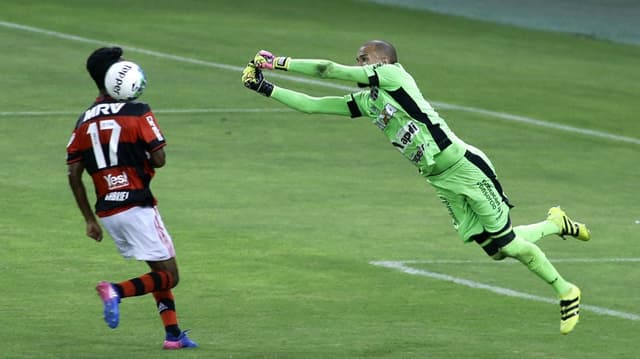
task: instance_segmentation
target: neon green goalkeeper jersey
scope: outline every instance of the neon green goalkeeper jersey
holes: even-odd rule
[[[462,157],[466,146],[450,129],[446,123],[423,97],[411,75],[399,64],[380,64],[360,66],[346,66],[325,60],[309,60],[289,59],[289,71],[324,77],[355,81],[369,88],[341,97],[312,97],[276,86],[271,97],[291,107],[307,113],[326,113],[346,115],[353,117],[367,116],[381,130],[392,145],[406,158],[419,168],[421,174],[425,176],[442,172]]]

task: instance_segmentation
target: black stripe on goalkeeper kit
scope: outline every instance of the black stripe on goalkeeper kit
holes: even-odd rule
[[[379,87],[379,78],[377,72],[374,71],[374,74],[368,77],[370,87]]]
[[[478,243],[487,254],[487,255],[492,256],[498,253],[499,249],[505,246],[511,242],[515,237],[515,233],[511,229],[509,232],[499,237],[492,238],[490,233],[486,232],[470,237],[477,243]]]
[[[502,237],[502,236],[507,234],[512,231],[510,217],[507,217],[507,222],[499,231],[488,233],[490,238],[497,238]]]
[[[145,287],[143,281],[139,278],[138,278],[131,279],[131,281],[134,286],[135,290],[135,296],[139,296],[145,294]]]
[[[394,91],[387,91],[392,98],[401,106],[406,113],[416,120],[426,125],[428,130],[438,147],[441,151],[447,148],[453,142],[447,136],[440,126],[441,125],[432,123],[427,114],[421,111],[418,105],[408,93],[401,87]]]
[[[351,98],[351,100],[347,102],[347,104],[351,114],[351,118],[361,117],[362,115],[361,110],[360,112],[352,93]]]
[[[501,185],[497,179],[496,175],[488,164],[484,160],[483,158],[467,150],[464,155],[468,160],[482,171],[491,181],[504,202],[511,208],[513,208],[508,199],[504,193]]]

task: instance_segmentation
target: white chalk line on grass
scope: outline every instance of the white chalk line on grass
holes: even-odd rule
[[[293,110],[286,108],[281,109],[261,108],[202,108],[198,109],[194,108],[192,109],[163,109],[153,110],[154,113],[161,114],[186,114],[209,113],[268,113],[293,112]],[[18,111],[16,112],[0,112],[0,117],[12,117],[45,116],[56,116],[60,115],[69,116],[75,115],[79,116],[83,111]]]
[[[407,264],[489,264],[493,265],[500,264],[520,264],[518,261],[509,259],[501,261],[485,260],[468,260],[446,259],[437,259],[433,260],[404,260],[399,262]],[[640,262],[640,258],[576,258],[556,259],[550,258],[549,260],[554,263],[617,263]]]
[[[489,110],[435,101],[431,103],[440,108],[468,112],[485,115],[504,120],[549,128],[582,135],[635,144],[640,146],[640,139],[636,138],[612,134],[605,132],[554,123],[524,116],[515,115],[502,112]],[[207,61],[150,50],[136,47],[126,46],[118,44],[128,51],[140,53],[160,58],[221,69],[240,73],[244,67]],[[111,43],[103,41],[25,25],[0,20],[0,26],[7,28],[41,34],[67,40],[87,43],[104,46],[109,45],[116,45]],[[349,91],[354,91],[353,87],[322,81],[273,73],[269,76],[296,82]]]
[[[453,260],[408,260],[406,261],[371,261],[370,264],[377,266],[400,271],[407,274],[414,275],[423,276],[472,288],[486,290],[500,295],[553,304],[558,305],[558,299],[554,298],[548,298],[529,294],[506,288],[490,285],[475,281],[449,275],[412,267],[406,264],[442,264],[479,263],[479,261]],[[640,321],[640,315],[615,310],[581,303],[580,305],[581,309],[603,315],[634,321]],[[566,262],[639,262],[640,258],[607,258],[605,259],[565,259]],[[554,263],[560,260],[553,260]]]

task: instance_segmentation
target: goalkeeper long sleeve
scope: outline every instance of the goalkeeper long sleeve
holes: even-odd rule
[[[313,97],[299,92],[276,86],[275,85],[270,97],[293,109],[306,113],[312,113],[333,114],[347,116],[351,116],[345,97],[336,96],[318,97]]]
[[[348,66],[336,63],[328,60],[314,59],[294,59],[290,58],[288,66],[288,71],[304,74],[316,77],[337,79],[351,81],[361,83],[368,83],[368,75],[362,66]]]

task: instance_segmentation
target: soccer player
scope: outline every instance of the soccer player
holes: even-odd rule
[[[157,207],[157,202],[150,189],[150,184],[156,169],[165,165],[165,139],[153,113],[147,103],[118,101],[109,96],[105,88],[105,75],[112,65],[123,60],[121,47],[104,47],[96,50],[88,57],[86,67],[98,88],[99,94],[94,103],[79,117],[67,147],[68,181],[78,206],[86,223],[86,235],[98,242],[103,238],[102,230],[89,204],[85,187],[82,181],[82,174],[86,170],[92,179],[96,194],[95,213],[113,240],[120,254],[125,258],[133,258],[147,263],[152,272],[121,282],[100,281],[95,289],[103,302],[105,321],[110,328],[117,328],[119,321],[119,302],[124,298],[152,293],[166,332],[163,349],[174,349],[198,347],[179,327],[172,290],[178,283],[179,277],[172,239],[165,227]]]
[[[389,42],[374,40],[362,44],[357,53],[357,66],[349,66],[322,59],[298,59],[274,55],[266,50],[259,51],[243,71],[242,82],[246,87],[304,113],[321,113],[357,117],[366,116],[383,132],[393,147],[418,168],[419,172],[434,189],[452,217],[454,227],[464,242],[476,242],[493,259],[515,258],[552,287],[559,299],[561,309],[560,332],[565,335],[573,330],[579,318],[580,289],[562,277],[535,242],[550,234],[568,235],[584,241],[590,240],[590,233],[584,224],[572,221],[560,207],[551,207],[546,220],[531,225],[512,227],[509,211],[513,207],[504,193],[492,164],[483,152],[459,139],[423,96],[412,77],[399,62],[395,48]],[[342,96],[314,97],[274,85],[263,77],[262,69],[289,71],[317,77],[353,81],[364,90]]]

